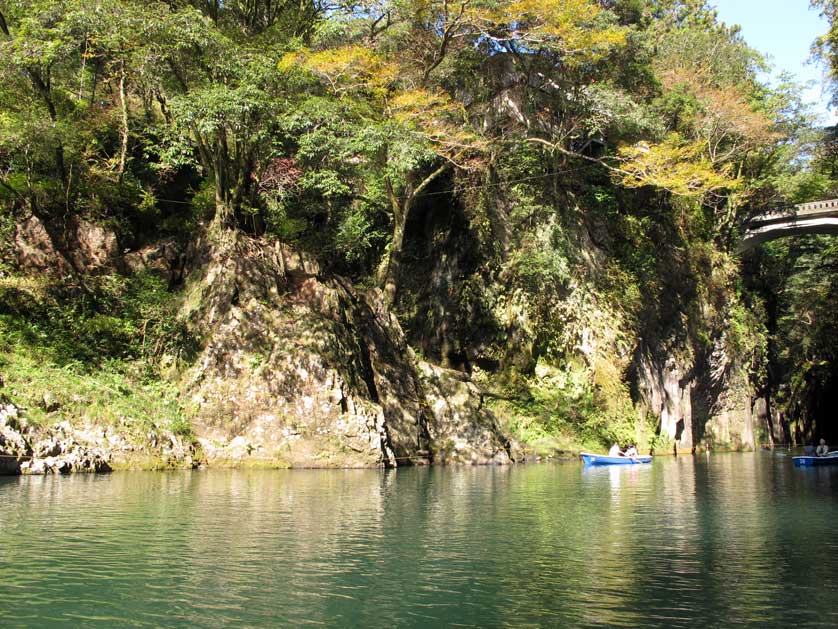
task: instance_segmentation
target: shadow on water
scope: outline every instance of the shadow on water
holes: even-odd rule
[[[330,471],[207,471],[0,479],[1,617],[16,625],[38,626],[54,622],[97,625],[124,624],[186,626],[326,624],[331,626],[528,625],[692,626],[710,624],[778,625],[838,622],[832,603],[838,582],[838,555],[833,530],[838,469],[793,469],[790,459],[760,453],[671,458],[640,466],[585,468],[575,463],[508,467]]]

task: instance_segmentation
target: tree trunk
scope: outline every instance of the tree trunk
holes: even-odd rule
[[[383,277],[384,300],[388,306],[395,304],[398,290],[398,285],[403,253],[403,248],[406,225],[408,219],[416,197],[422,193],[433,181],[451,166],[451,162],[445,162],[425,178],[415,188],[411,185],[407,186],[404,192],[405,198],[401,204],[389,180],[385,177],[385,184],[393,213],[393,232],[387,265]]]
[[[224,185],[223,177],[217,175],[215,185],[215,214],[212,221],[211,230],[215,233],[220,233],[232,229],[235,225],[235,205],[231,197],[229,188]]]
[[[125,80],[126,76],[124,60],[122,59],[120,69],[119,90],[119,94],[121,110],[121,136],[120,157],[118,173],[119,175],[119,183],[121,184],[123,179],[126,163],[129,130],[128,125],[128,117],[125,87]]]
[[[395,303],[402,260],[405,229],[410,207],[412,204],[412,199],[407,199],[404,207],[400,207],[398,212],[394,212],[393,222],[394,220],[393,234],[390,246],[388,261],[384,278],[383,286],[385,303],[389,306]]]
[[[211,231],[218,234],[230,231],[236,228],[236,209],[240,206],[242,191],[238,175],[230,172],[231,166],[221,159],[220,151],[216,150],[216,161],[213,165],[212,171],[215,179],[215,214],[211,226]]]

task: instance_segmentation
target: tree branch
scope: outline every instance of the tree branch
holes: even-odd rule
[[[564,148],[558,143],[553,143],[542,138],[530,137],[524,141],[541,144],[552,150],[568,156],[585,160],[602,166],[612,172],[624,175],[632,175],[629,172],[609,164],[602,159],[592,157]]]

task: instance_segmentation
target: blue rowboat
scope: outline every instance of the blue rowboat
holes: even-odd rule
[[[611,456],[587,453],[582,452],[580,455],[583,461],[586,466],[613,465],[626,465],[650,463],[653,457],[650,455],[639,455],[630,457],[620,456],[615,457]]]
[[[794,466],[797,467],[825,466],[826,465],[838,465],[838,454],[831,453],[826,456],[797,456],[793,457]]]

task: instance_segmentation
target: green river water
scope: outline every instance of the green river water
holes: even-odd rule
[[[659,459],[645,466],[584,469],[579,462],[483,468],[457,467],[401,470],[125,472],[93,476],[0,478],[0,626],[334,626],[371,627],[418,626],[540,627],[589,626],[838,626],[838,468],[796,469],[786,454],[757,453]]]

